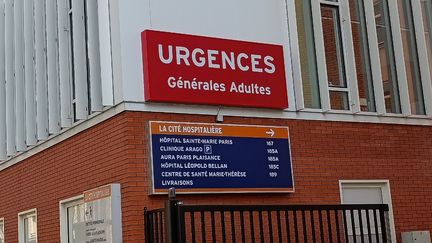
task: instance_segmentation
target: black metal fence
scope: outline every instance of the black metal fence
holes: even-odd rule
[[[145,220],[145,235],[146,243],[163,243],[167,242],[165,239],[165,230],[166,226],[165,217],[165,209],[158,209],[149,211],[148,212],[146,208],[144,212]]]
[[[165,209],[145,211],[146,243],[265,243],[333,242],[337,243],[348,242],[361,243],[368,242],[372,243],[391,242],[388,213],[388,205],[374,205],[185,205],[177,201],[170,201]]]

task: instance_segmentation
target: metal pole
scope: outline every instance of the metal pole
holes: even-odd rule
[[[175,188],[170,188],[169,190],[168,199],[165,204],[165,211],[166,233],[166,242],[169,243],[179,243],[182,241],[181,240],[179,236],[179,228],[180,224],[178,214],[178,208],[182,203],[178,200],[176,200],[176,197]]]

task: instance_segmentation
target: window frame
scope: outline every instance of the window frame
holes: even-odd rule
[[[292,61],[291,62],[293,82],[291,85],[288,81],[287,83],[287,88],[291,89],[295,102],[292,103],[288,109],[294,111],[299,111],[305,109],[304,101],[302,77],[301,60],[300,54],[299,50],[300,50],[298,39],[297,16],[296,7],[291,7],[296,5],[295,0],[285,0],[285,5],[287,16],[288,37],[290,41],[289,48],[291,56],[288,60]]]
[[[67,209],[74,206],[79,205],[84,203],[83,198],[84,200],[84,195],[81,195],[59,201],[60,221],[60,242],[63,243],[69,243],[68,218],[68,214]]]
[[[369,51],[372,75],[372,81],[374,93],[376,114],[381,115],[386,114],[385,100],[384,89],[382,81],[382,77],[380,61],[379,52],[379,45],[376,28],[376,16],[374,12],[374,3],[371,1],[364,1],[363,4],[365,15],[366,21],[366,25],[367,37],[369,44]]]
[[[358,48],[362,49],[361,50],[361,58],[360,62],[363,67],[364,77],[365,75],[364,86],[366,96],[363,98],[366,102],[366,104],[362,104],[362,97],[360,97],[360,91],[359,92],[359,96],[360,112],[362,106],[367,105],[368,110],[364,112],[377,112],[377,108],[375,95],[376,91],[374,88],[374,78],[372,68],[372,60],[370,52],[370,43],[368,30],[369,26],[369,18],[366,16],[365,5],[364,1],[358,0],[353,0],[356,7],[350,6],[350,12],[351,14],[351,9],[355,9],[357,16],[358,20],[354,20],[350,14],[351,20],[351,31],[354,36],[353,27],[352,28],[354,22],[358,25],[359,37],[361,40]],[[354,56],[354,60],[357,68],[357,63],[356,56]],[[358,86],[358,90],[360,90],[360,82],[358,81]],[[354,48],[354,55],[356,55],[356,51]],[[348,0],[349,6],[351,4]]]
[[[353,43],[351,33],[351,23],[348,4],[345,0],[341,0],[337,2],[326,0],[322,0],[318,1],[311,1],[312,9],[313,27],[315,34],[315,42],[318,71],[319,86],[321,101],[321,110],[325,112],[331,111],[355,113],[360,112],[360,104],[357,86],[357,75],[355,69]],[[345,70],[341,70],[345,73],[346,84],[346,88],[330,87],[328,82],[327,67],[325,52],[324,36],[322,26],[322,21],[321,6],[325,5],[337,7],[339,11],[339,24],[341,35],[341,43],[343,47],[342,53],[344,61],[344,66]],[[331,91],[336,92],[346,92],[348,95],[348,110],[335,110],[331,108],[330,95]],[[353,73],[349,71],[354,70]]]
[[[37,210],[35,207],[34,209],[32,209],[18,213],[18,242],[21,243],[25,243],[25,229],[24,220],[27,218],[33,217],[34,216],[36,220],[36,243],[38,242],[37,223],[38,223]]]
[[[420,50],[427,50],[427,46],[426,42],[428,41],[425,36],[425,31],[423,23],[425,16],[423,16],[421,1],[411,1],[412,9],[412,15],[414,23],[415,33],[417,43],[418,61],[420,66],[420,70],[421,82],[423,90],[423,97],[425,112],[426,116],[432,117],[432,82],[431,71],[429,65],[428,65],[432,60],[428,60],[428,52]],[[432,8],[432,4],[429,0],[429,7]],[[430,35],[430,37],[432,43],[432,38]]]
[[[0,228],[3,233],[3,243],[5,242],[5,220],[4,218],[0,218]]]

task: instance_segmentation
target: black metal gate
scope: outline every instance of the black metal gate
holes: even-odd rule
[[[145,230],[147,243],[266,243],[333,242],[338,243],[347,242],[362,243],[366,242],[375,243],[383,242],[384,243],[391,242],[388,213],[388,205],[382,204],[372,205],[185,205],[181,202],[174,200],[169,200],[164,209],[145,211]]]

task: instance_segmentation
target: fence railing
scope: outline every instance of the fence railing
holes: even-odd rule
[[[166,242],[165,237],[165,230],[166,226],[165,215],[165,209],[158,209],[149,211],[148,212],[146,208],[144,212],[145,220],[145,235],[146,243],[164,243]]]
[[[146,211],[145,216],[146,243],[263,243],[332,242],[338,243],[347,242],[361,243],[368,242],[372,243],[391,242],[388,213],[388,205],[381,204],[359,205],[183,205],[180,201],[171,200],[165,209]]]

